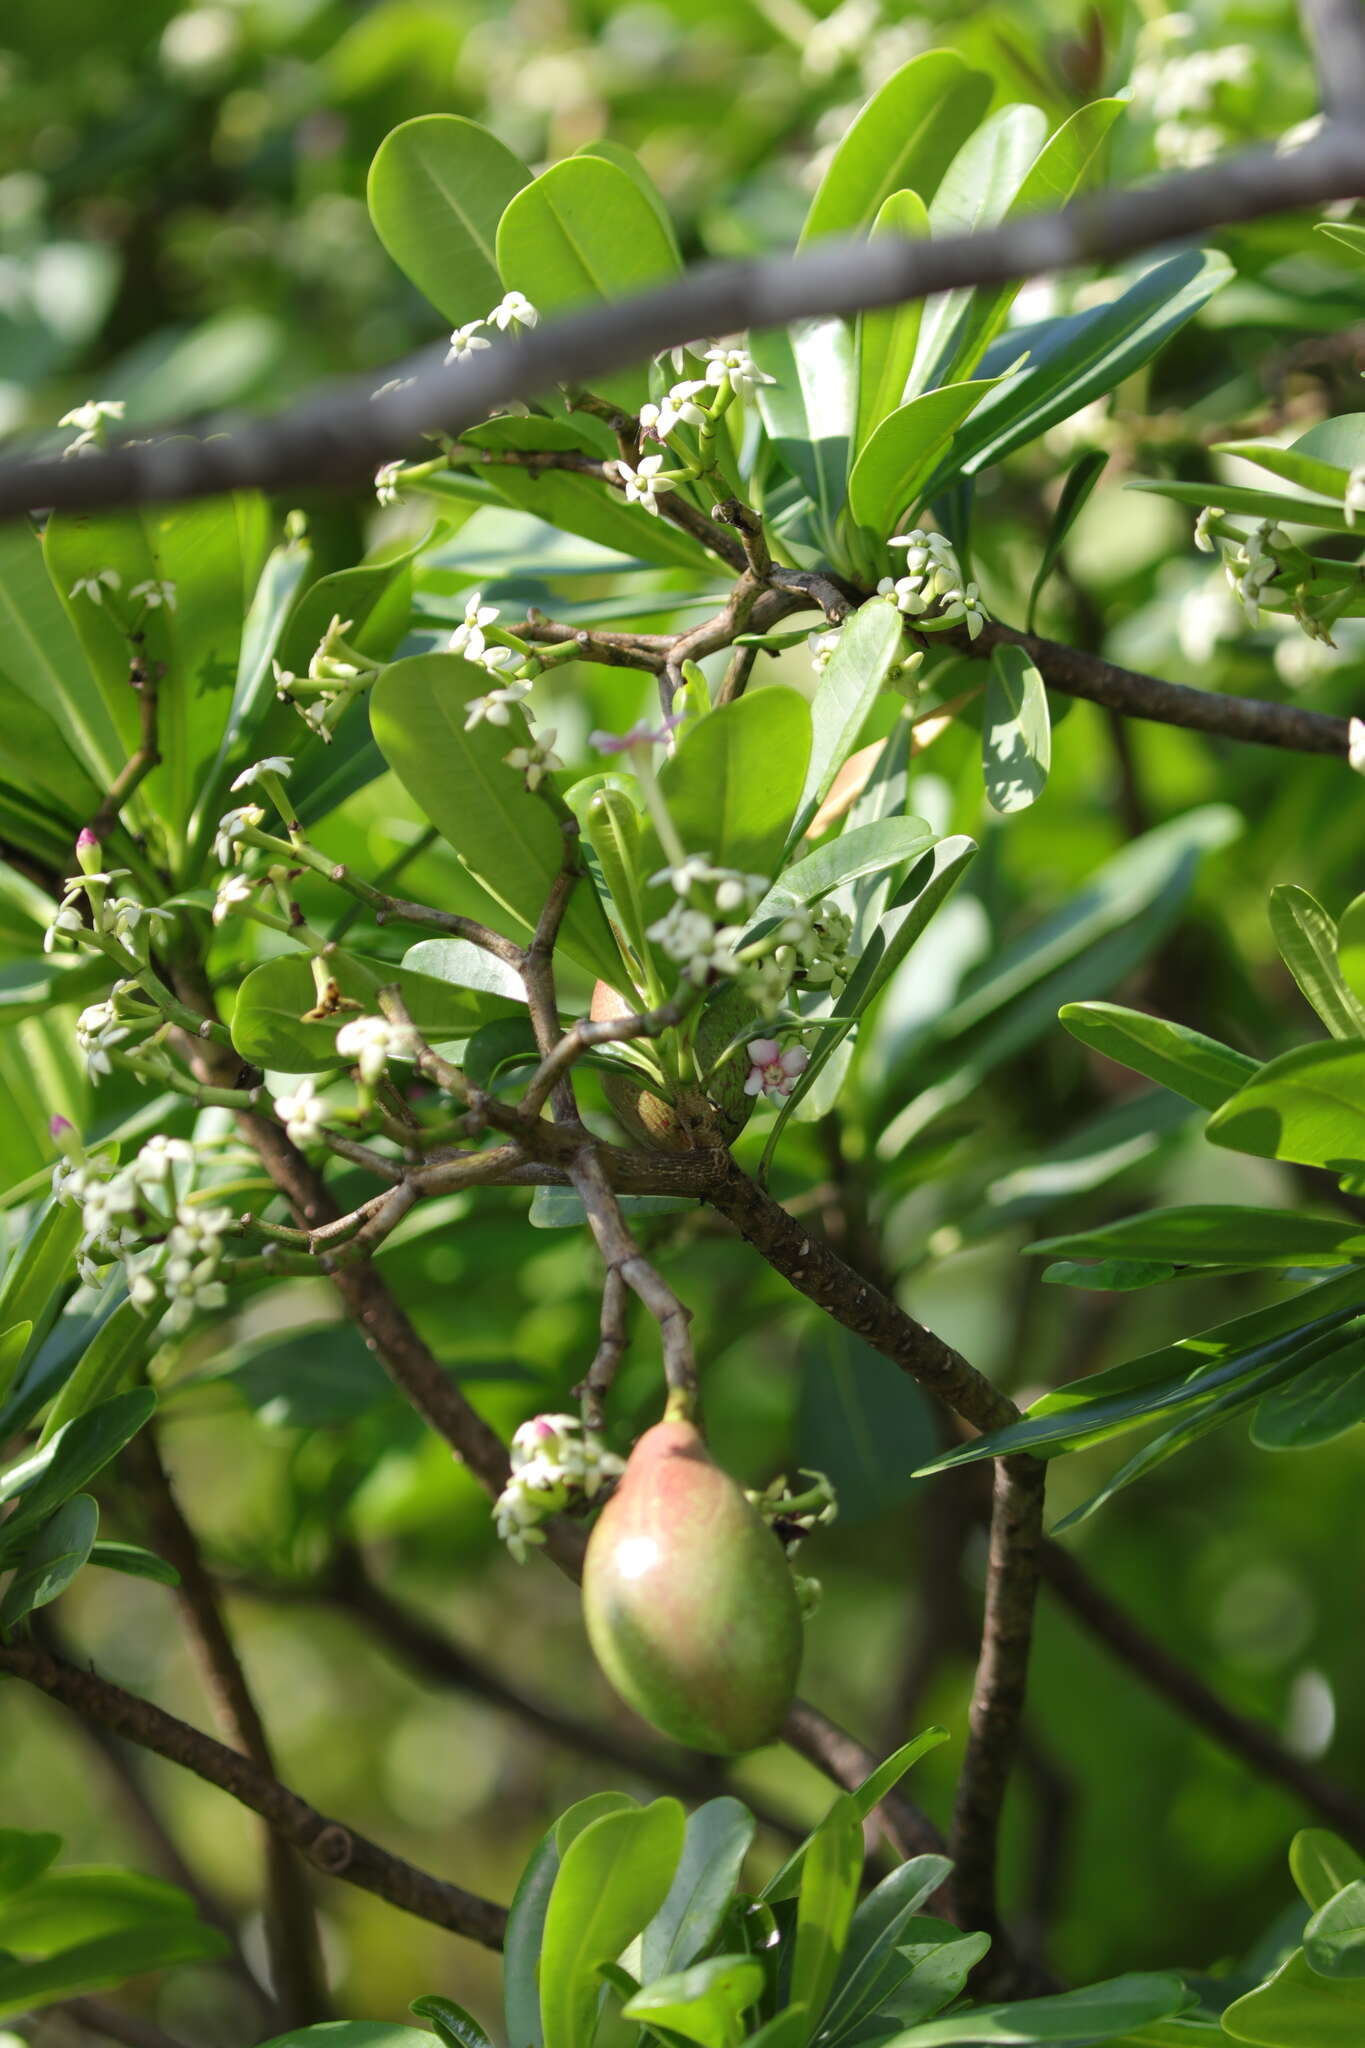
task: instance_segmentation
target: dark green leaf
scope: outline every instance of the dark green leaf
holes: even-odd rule
[[[461,2005],[441,1995],[427,1994],[413,2001],[409,2008],[414,2014],[431,2022],[437,2036],[446,2048],[493,2048],[490,2038],[486,2032]]]
[[[642,1982],[651,1987],[657,1977],[683,1970],[711,1944],[723,1918],[755,1830],[754,1816],[736,1799],[724,1796],[705,1802],[688,1817],[681,1857],[666,1899],[641,1936],[640,1965]]]
[[[1075,1991],[1008,2004],[979,2006],[911,2028],[895,2037],[899,2048],[951,2048],[951,2044],[971,2044],[971,2048],[983,2048],[983,2044],[1090,2044],[1179,2012],[1191,2001],[1183,1981],[1174,1975],[1134,1973]]]
[[[1254,1442],[1267,1450],[1305,1450],[1329,1442],[1365,1421],[1365,1337],[1334,1350],[1264,1396],[1258,1407],[1251,1431]]]
[[[5,1540],[5,1526],[0,1524],[0,1542],[7,1564],[13,1564],[13,1575],[0,1603],[0,1631],[9,1630],[29,1613],[47,1605],[60,1596],[90,1558],[99,1524],[99,1507],[92,1497],[79,1493],[63,1503],[17,1553]]]

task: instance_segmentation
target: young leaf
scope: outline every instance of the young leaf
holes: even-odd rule
[[[493,2048],[489,2035],[465,2009],[454,2001],[441,1995],[427,1994],[411,2002],[409,2010],[419,2017],[429,2020],[444,2048]]]
[[[1354,1040],[1302,1046],[1268,1063],[1211,1117],[1206,1134],[1213,1143],[1256,1156],[1284,1159],[1341,1172],[1354,1171],[1365,1158],[1365,1044]]]
[[[659,1799],[647,1808],[607,1813],[592,1822],[563,1851],[546,1912],[540,1961],[540,2008],[544,2048],[589,2048],[595,2027],[599,1994],[598,1966],[615,1960],[660,1908],[670,1888],[681,1853],[684,1834],[684,1810],[675,1799]]]
[[[1058,564],[1066,539],[1108,464],[1108,452],[1093,448],[1082,454],[1069,471],[1055,511],[1038,570],[1030,590],[1025,623],[1026,631],[1033,632],[1037,605],[1043,589]]]
[[[897,1949],[918,1910],[949,1875],[953,1865],[947,1857],[923,1855],[908,1860],[884,1879],[858,1907],[851,1922],[847,1947],[822,2022],[821,2035],[832,2037],[847,2032],[860,2018],[879,2009],[885,1995],[907,1972]]]
[[[723,1918],[755,1831],[754,1816],[736,1799],[724,1796],[706,1802],[688,1817],[681,1857],[667,1897],[640,1937],[640,1967],[643,1984],[652,1988],[655,1979],[683,1970],[709,1947]]]
[[[931,1725],[887,1757],[850,1795],[861,1820],[866,1820],[878,1803],[892,1792],[916,1761],[949,1740],[947,1729]],[[814,1838],[813,1831],[792,1853],[762,1891],[761,1900],[770,1906],[797,1896],[806,1855]]]
[[[858,737],[875,700],[904,647],[903,621],[895,606],[871,598],[844,623],[835,649],[817,684],[811,704],[812,742],[800,804],[791,828],[789,848],[805,835]]]
[[[894,875],[934,845],[934,833],[924,819],[909,817],[888,817],[849,830],[787,867],[753,913],[755,923],[784,916],[802,903],[815,903],[835,889],[865,877]]]
[[[1063,1026],[1080,1042],[1209,1110],[1216,1110],[1259,1071],[1257,1061],[1189,1028],[1112,1004],[1091,1001],[1065,1004],[1058,1014]]]
[[[432,114],[404,122],[387,134],[373,161],[368,180],[368,206],[378,236],[395,263],[454,328],[485,316],[503,296],[495,251],[496,231],[504,210],[530,180],[530,172],[503,144],[474,122],[449,114]]]
[[[1317,1974],[1309,1965],[1304,1949],[1296,1949],[1268,1981],[1231,2003],[1222,2014],[1223,2032],[1235,2042],[1257,2044],[1257,2048],[1281,2048],[1281,2044],[1312,2043],[1314,2048],[1355,2048],[1365,2035],[1365,1985],[1346,1979],[1334,1980]]]
[[[1042,677],[1023,648],[1004,642],[993,649],[986,687],[982,731],[983,771],[987,798],[995,810],[1005,815],[1027,808],[1041,793],[1047,781],[1051,755],[1051,730],[1047,695]]]
[[[969,70],[955,53],[939,49],[912,59],[897,71],[862,109],[836,150],[808,212],[801,234],[801,245],[826,236],[851,234],[870,226],[889,195],[907,188],[931,200],[950,161],[984,114],[992,93],[992,82],[985,74]]]
[[[5,1544],[6,1562],[14,1564],[13,1576],[0,1604],[0,1630],[9,1630],[29,1613],[54,1601],[89,1560],[99,1523],[99,1507],[91,1496],[79,1493],[67,1501],[43,1524],[22,1551],[13,1554]],[[5,1530],[0,1524],[0,1542]]]
[[[1318,1912],[1343,1888],[1365,1878],[1365,1861],[1349,1844],[1328,1830],[1313,1828],[1299,1831],[1291,1841],[1289,1853],[1290,1874],[1311,1912]]]
[[[1330,1979],[1365,1979],[1365,1881],[1355,1880],[1338,1893],[1312,1916],[1304,1930],[1303,1945],[1305,1958],[1311,1970]]]
[[[914,298],[898,306],[861,312],[855,321],[855,356],[857,372],[857,406],[853,451],[856,457],[880,423],[903,403],[917,344],[924,301]],[[871,237],[896,236],[905,239],[927,239],[930,223],[924,203],[915,191],[893,192],[882,204],[869,231]]]
[[[860,452],[848,480],[848,505],[854,519],[881,540],[892,534],[903,515],[920,502],[955,433],[999,383],[999,378],[947,385],[912,398],[883,419]]]
[[[862,1821],[854,1800],[843,1794],[835,1803],[809,1842],[801,1874],[790,1988],[793,2001],[804,2004],[814,2017],[822,2014],[836,1977],[855,1908],[863,1859]]]
[[[564,840],[558,820],[559,800],[542,791],[528,793],[518,772],[503,761],[510,744],[504,731],[485,720],[465,730],[466,701],[487,691],[488,674],[448,654],[415,656],[390,665],[375,684],[371,701],[371,722],[378,745],[411,796],[476,877],[526,931],[533,931],[564,861]],[[612,982],[621,972],[620,958],[598,897],[581,882],[569,900],[559,939],[564,951],[595,975]]]
[[[769,438],[781,460],[817,508],[821,536],[831,544],[845,499],[850,452],[856,420],[856,372],[852,329],[841,318],[803,321],[755,333],[750,346],[756,367],[775,382],[756,387],[755,399]]]
[[[740,1955],[719,1955],[644,1985],[622,2008],[624,2018],[639,2020],[647,2026],[679,2034],[703,2048],[735,2048],[743,2034],[743,2016],[761,1997],[767,1977],[762,1962]]]
[[[1338,930],[1333,920],[1307,890],[1285,883],[1270,890],[1269,919],[1278,950],[1300,989],[1334,1038],[1341,1040],[1358,1040],[1365,1036],[1365,1009],[1347,984],[1338,962]]]

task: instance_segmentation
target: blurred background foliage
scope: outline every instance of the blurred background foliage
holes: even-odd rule
[[[1288,0],[1228,0],[1167,16],[1122,0],[984,5],[788,0],[251,0],[178,9],[168,0],[50,0],[8,9],[0,30],[0,427],[26,437],[90,394],[127,400],[129,422],[281,401],[327,375],[379,366],[435,335],[437,319],[383,256],[363,204],[369,157],[396,121],[436,109],[477,117],[536,165],[606,133],[638,150],[668,198],[690,260],[790,242],[822,159],[864,94],[916,50],[947,42],[1058,118],[1100,90],[1135,89],[1108,171],[1122,180],[1292,128],[1313,112],[1311,73]],[[779,1160],[777,1191],[838,1231],[876,1225],[886,1266],[914,1310],[1020,1397],[1259,1304],[1273,1283],[1253,1276],[1122,1296],[1046,1288],[1023,1245],[1158,1201],[1315,1200],[1311,1178],[1204,1146],[1194,1114],[1088,1054],[1055,1025],[1059,1002],[1113,993],[1265,1057],[1320,1035],[1269,941],[1267,888],[1293,880],[1337,910],[1362,888],[1358,811],[1338,764],[1113,721],[1078,702],[1059,730],[1047,800],[1004,824],[983,810],[976,733],[952,728],[917,765],[909,808],[984,841],[972,879],[900,976],[856,1065],[843,1120],[853,1187],[833,1199],[828,1128],[793,1125]],[[232,1609],[288,1782],[422,1864],[502,1898],[553,1812],[623,1774],[380,1649],[319,1587],[339,1542],[364,1546],[376,1577],[446,1627],[478,1670],[628,1733],[586,1651],[572,1590],[544,1565],[516,1568],[495,1548],[485,1501],[392,1393],[320,1283],[297,1282],[194,1337],[163,1397],[169,1456],[213,1557],[239,1586]],[[1251,631],[1176,506],[1121,492],[1129,474],[1223,475],[1207,447],[1227,433],[1288,433],[1358,404],[1365,331],[1350,274],[1299,222],[1272,222],[1221,238],[1238,275],[1150,370],[992,476],[978,523],[985,593],[1027,588],[1060,478],[1083,446],[1111,457],[1043,608],[1041,630],[1176,680],[1356,711],[1365,641],[1350,621],[1328,648],[1272,624]],[[657,1219],[650,1240],[695,1316],[714,1449],[746,1481],[812,1463],[836,1478],[846,1512],[806,1553],[827,1594],[811,1628],[804,1691],[878,1746],[936,1719],[958,1738],[920,1768],[918,1794],[945,1816],[966,1716],[981,1537],[958,1544],[946,1486],[908,1482],[936,1429],[913,1387],[811,1314],[760,1261],[698,1220]],[[1247,1948],[1282,1905],[1284,1841],[1303,1815],[1171,1715],[1044,1597],[1008,1866],[1016,1912],[1046,1922],[1049,1961],[1071,1980],[1162,1964],[1202,1966]],[[1351,1782],[1365,1763],[1356,1436],[1293,1460],[1253,1452],[1236,1430],[1193,1448],[1074,1537],[1100,1581],[1227,1696]],[[385,1266],[443,1361],[499,1430],[565,1401],[593,1347],[599,1280],[577,1232],[526,1232],[527,1197],[509,1190],[422,1209]],[[0,1805],[8,1824],[61,1829],[69,1857],[160,1864],[164,1828],[234,1918],[251,1912],[258,1871],[252,1826],[216,1793],[158,1763],[99,1753],[73,1719],[13,1687],[4,1697]],[[349,2013],[397,2016],[415,1991],[444,1988],[490,2020],[497,1961],[350,1888],[324,1895],[332,1969]],[[61,1608],[62,1637],[110,1676],[203,1724],[208,1710],[163,1588],[87,1574]],[[1202,860],[1107,908],[1008,987],[994,971],[1002,949],[1066,910],[1131,839],[1206,805],[1225,806]],[[523,573],[563,601],[611,595],[590,545],[537,555],[545,529],[482,509],[462,539],[448,605],[486,546],[492,578],[528,542]],[[26,1025],[0,1078],[11,1143],[35,1171],[47,1148],[32,1081],[79,1119],[84,1083],[57,1036]],[[327,850],[373,874],[412,848],[418,827],[386,777],[327,822]],[[209,2045],[241,2037],[230,1981],[210,1968],[175,1972],[155,1994],[163,2023]],[[636,715],[637,680],[586,669],[556,676],[548,716],[570,743]],[[737,1783],[808,1819],[823,1809],[821,1781],[786,1751],[742,1764]],[[341,561],[386,518],[364,498],[309,507],[315,543]],[[644,1329],[612,1423],[621,1445],[658,1404],[656,1364]],[[413,895],[466,906],[449,854],[425,847],[404,872]],[[1057,1510],[1088,1494],[1105,1470],[1105,1450],[1054,1468]],[[897,1114],[942,1071],[933,1114]],[[420,603],[438,613],[441,576],[427,564]],[[138,1108],[126,1080],[100,1106]],[[799,648],[783,679],[810,680]]]

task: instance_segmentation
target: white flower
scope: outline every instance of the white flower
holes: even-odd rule
[[[499,331],[506,332],[514,326],[533,327],[537,325],[540,317],[538,311],[520,291],[511,290],[487,316],[487,323],[497,327]]]
[[[313,1079],[307,1076],[291,1094],[275,1098],[275,1110],[285,1125],[289,1138],[296,1146],[305,1147],[317,1141],[322,1133],[326,1113],[324,1107],[315,1097]]]
[[[224,868],[234,865],[246,843],[243,836],[246,831],[258,828],[264,821],[265,811],[258,805],[247,805],[229,811],[220,818],[214,843],[215,856]]]
[[[1200,511],[1195,521],[1193,538],[1196,549],[1209,554],[1216,552],[1216,541],[1210,530],[1212,522],[1225,516],[1222,507],[1209,506]]]
[[[234,910],[250,902],[254,893],[255,885],[251,878],[241,873],[234,873],[225,877],[218,887],[212,912],[212,921],[215,926],[220,926]]]
[[[76,437],[63,452],[65,456],[77,455],[90,447],[98,445],[103,437],[103,422],[107,419],[121,420],[125,412],[125,401],[90,400],[64,414],[58,422],[59,427],[72,427],[78,429]]]
[[[76,1043],[86,1062],[87,1074],[92,1078],[112,1072],[110,1051],[128,1039],[129,1029],[117,1018],[112,1001],[106,1000],[83,1009],[78,1017],[75,1028]]]
[[[482,604],[482,591],[475,591],[467,603],[463,622],[453,630],[448,643],[448,651],[477,663],[483,658],[486,646],[484,628],[497,620],[500,615],[497,607]]]
[[[499,644],[486,647],[476,664],[495,674],[508,667],[519,666],[526,657],[506,645]]]
[[[782,1100],[791,1093],[799,1076],[810,1062],[807,1052],[799,1046],[791,1046],[784,1051],[778,1040],[767,1038],[749,1042],[746,1049],[751,1065],[743,1090],[750,1096],[766,1093],[771,1100]]]
[[[694,402],[697,394],[709,389],[705,380],[689,380],[675,384],[661,402],[642,405],[639,416],[642,435],[663,441],[681,424],[699,428],[707,423],[709,416],[705,409]]]
[[[445,361],[447,365],[467,359],[474,352],[487,349],[492,345],[488,338],[478,331],[486,324],[481,320],[474,320],[452,331]]]
[[[84,593],[95,605],[102,605],[104,588],[114,592],[121,588],[121,575],[113,568],[106,568],[86,577],[77,579],[67,595],[72,599]]]
[[[395,1025],[381,1017],[366,1016],[350,1020],[337,1032],[336,1049],[339,1056],[356,1063],[362,1082],[372,1087],[383,1077],[391,1055],[409,1053],[412,1045],[411,1035],[404,1027]]]
[[[376,498],[380,506],[388,506],[398,503],[400,495],[399,481],[404,465],[401,459],[396,459],[381,465],[375,474],[374,483]]]
[[[272,756],[263,759],[243,770],[230,784],[230,793],[240,793],[262,779],[266,775],[288,778],[292,772],[292,757]]]
[[[154,580],[148,579],[132,587],[129,594],[131,599],[141,599],[148,610],[164,607],[169,610],[175,610],[177,603],[177,587],[175,582],[162,579]]]
[[[758,371],[748,350],[744,348],[717,345],[705,350],[706,370],[705,383],[718,387],[727,385],[736,395],[742,395],[761,385],[774,385],[777,380],[770,375]]]
[[[549,773],[563,768],[566,764],[552,751],[556,733],[551,730],[543,733],[530,745],[515,747],[503,757],[504,763],[523,773],[527,789],[534,792]]]
[[[813,631],[808,634],[808,645],[811,656],[811,665],[818,675],[827,667],[839,643],[839,628],[822,631]]]
[[[649,513],[658,515],[657,493],[674,488],[673,479],[658,475],[666,459],[661,452],[643,458],[635,467],[621,459],[615,463],[615,473],[619,481],[626,502],[639,504]]]
[[[671,961],[679,965],[698,983],[704,981],[711,968],[717,936],[712,919],[678,899],[665,916],[648,929],[647,935]]]
[[[1354,526],[1357,514],[1365,509],[1365,465],[1357,465],[1350,470],[1347,485],[1343,499],[1343,509],[1348,525]]]
[[[469,731],[485,720],[491,725],[505,727],[510,723],[511,713],[530,691],[531,683],[523,681],[514,683],[468,700],[466,707],[465,731]]]
[[[1350,767],[1358,773],[1365,775],[1365,720],[1353,716],[1348,723],[1348,759]]]
[[[84,920],[74,900],[68,898],[57,909],[44,935],[43,950],[45,954],[51,954],[58,943],[74,937],[84,929]]]

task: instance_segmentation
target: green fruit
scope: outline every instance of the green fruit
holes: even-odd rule
[[[743,1093],[747,1064],[741,1048],[704,1087],[680,1088],[673,1103],[624,1075],[613,1074],[602,1077],[606,1099],[623,1127],[641,1143],[655,1149],[689,1151],[732,1142],[746,1126],[755,1102]],[[697,1016],[694,1041],[698,1067],[703,1074],[741,1029],[759,1035],[762,1021],[747,998],[730,986],[713,993]],[[595,1020],[629,1014],[633,1005],[601,980],[593,991],[589,1014]]]
[[[588,1542],[583,1579],[584,1616],[594,1655],[617,1692],[642,1718],[679,1743],[711,1753],[738,1754],[776,1739],[794,1694],[802,1651],[802,1622],[793,1581],[778,1540],[735,1482],[710,1458],[695,1425],[665,1421],[641,1437]]]

